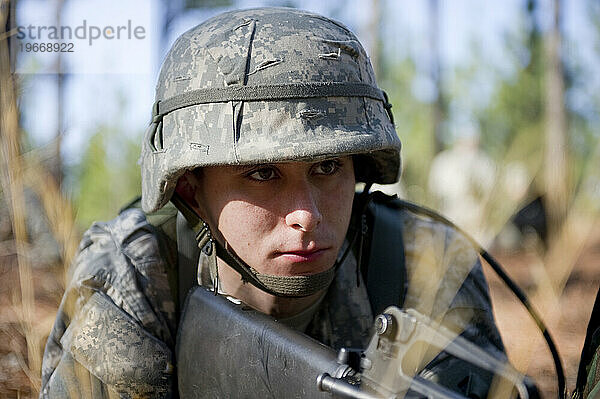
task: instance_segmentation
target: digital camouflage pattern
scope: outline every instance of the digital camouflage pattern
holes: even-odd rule
[[[172,207],[161,216],[149,215],[155,226],[150,225],[139,209],[128,210],[111,222],[94,224],[85,235],[75,262],[72,278],[64,297],[44,355],[42,398],[169,398],[175,388],[173,359],[176,324],[173,300],[168,281],[168,271],[175,267],[173,260],[177,259],[176,248],[168,237],[175,218],[175,212]],[[503,346],[493,320],[489,295],[477,254],[464,237],[448,226],[407,211],[397,213],[404,240],[409,292],[404,307],[411,307],[452,329],[497,357],[504,359]],[[356,285],[355,259],[350,255],[343,264],[306,330],[307,334],[331,347],[364,347],[370,336],[373,319],[365,284]],[[421,374],[446,385],[457,384],[457,374],[463,379],[468,370],[461,362],[442,353]],[[475,376],[469,387],[473,393],[487,392],[490,382],[488,376]]]
[[[193,105],[170,112],[150,126],[144,139],[141,157],[143,209],[147,212],[155,211],[169,201],[179,177],[187,170],[209,165],[255,164],[296,160],[316,160],[327,157],[362,153],[363,157],[355,163],[357,178],[385,184],[397,181],[400,168],[400,142],[382,101],[364,97],[327,97],[270,101],[232,101]],[[268,8],[229,12],[212,18],[183,34],[175,43],[163,63],[156,90],[156,101],[165,101],[197,89],[241,86],[256,87],[275,85],[342,82],[347,83],[364,83],[376,88],[375,77],[369,59],[355,35],[341,24],[316,14],[285,8]]]
[[[600,347],[596,349],[591,362],[587,369],[587,377],[582,395],[578,397],[573,397],[576,399],[584,398],[587,399],[591,399],[600,397]]]
[[[71,279],[62,300],[54,326],[46,346],[43,362],[41,398],[95,398],[100,397],[161,398],[168,397],[172,389],[173,359],[172,352],[176,331],[175,308],[168,283],[166,257],[162,252],[155,228],[147,223],[144,213],[130,209],[109,223],[95,223],[84,235],[75,260]]]

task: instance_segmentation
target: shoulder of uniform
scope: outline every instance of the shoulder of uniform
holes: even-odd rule
[[[87,298],[92,292],[101,292],[109,296],[111,300],[146,328],[168,342],[172,333],[166,330],[174,330],[175,310],[168,282],[166,255],[157,229],[149,223],[141,209],[132,208],[123,211],[111,221],[94,223],[84,234],[73,266],[70,287],[78,292],[80,297]]]
[[[177,268],[177,235],[176,230],[177,208],[169,201],[165,206],[154,212],[145,214],[146,219],[151,228],[155,233],[159,243],[161,253],[163,256],[168,269],[173,270]],[[141,210],[141,196],[121,210],[120,214],[130,209],[137,209]]]
[[[79,274],[96,274],[101,269],[117,269],[121,266],[106,255],[126,256],[133,261],[145,260],[149,257],[155,257],[158,253],[155,234],[142,211],[138,209],[128,209],[119,214],[116,218],[106,222],[95,222],[83,235],[75,262],[74,278]],[[93,263],[87,260],[93,258]]]
[[[392,208],[398,212],[387,212],[386,215],[397,215],[397,222],[402,236],[407,274],[409,283],[404,306],[412,307],[425,314],[439,316],[444,315],[454,308],[475,309],[485,311],[489,310],[489,301],[486,284],[480,266],[478,254],[480,247],[463,231],[438,213],[422,206],[396,198],[376,194],[374,200],[375,206],[383,206]],[[470,318],[460,314],[455,325],[463,325]],[[428,294],[435,293],[434,297]]]
[[[150,383],[156,376],[156,358],[164,370],[163,363],[170,361],[176,328],[175,311],[157,231],[148,221],[145,214],[139,209],[132,208],[123,211],[113,220],[106,222],[96,222],[85,232],[72,266],[70,280],[64,295],[45,351],[43,377],[44,384],[49,384],[49,379],[59,365],[65,352],[70,353],[76,361],[92,372],[105,383],[124,392],[144,386],[155,388],[169,383]],[[122,364],[132,365],[129,371],[124,371]],[[119,358],[119,367],[113,367]]]
[[[176,224],[177,208],[169,201],[165,206],[154,212],[145,214],[148,223],[156,228],[161,232],[165,234],[166,238],[176,243]],[[138,197],[122,208],[119,212],[120,215],[131,209],[137,209],[141,210],[141,197]]]

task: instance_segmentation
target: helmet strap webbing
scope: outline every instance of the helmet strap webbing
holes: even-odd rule
[[[236,101],[272,101],[298,99],[336,97],[365,97],[374,99],[382,102],[385,109],[389,111],[391,107],[387,94],[379,88],[363,82],[306,82],[302,83],[294,83],[263,85],[236,85],[221,87],[202,88],[179,94],[169,98],[157,101],[153,107],[153,116],[163,116],[175,110],[195,105],[213,103]]]
[[[211,232],[208,224],[201,219],[191,207],[176,194],[170,199],[187,221],[195,236],[196,241],[201,251],[201,256],[208,256],[211,267],[210,273],[213,278],[213,286],[216,295],[219,287],[217,261],[217,256],[239,273],[244,282],[248,282],[265,292],[275,296],[288,297],[306,297],[328,287],[333,280],[338,264],[323,272],[305,276],[282,276],[259,273],[247,264],[232,251],[228,247],[227,242],[224,246]]]
[[[270,101],[298,99],[338,97],[357,97],[370,98],[381,102],[392,124],[394,123],[391,104],[385,91],[366,83],[358,82],[307,82],[305,83],[291,83],[275,85],[256,85],[250,86],[240,85],[221,87],[202,88],[190,91],[165,99],[156,101],[153,105],[151,122],[148,128],[147,137],[154,137],[157,131],[161,130],[162,121],[164,116],[176,110],[195,105],[235,101]]]

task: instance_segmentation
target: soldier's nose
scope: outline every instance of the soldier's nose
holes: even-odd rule
[[[305,232],[310,232],[316,229],[322,220],[322,215],[315,206],[313,209],[297,209],[288,213],[285,218],[286,224],[294,229],[299,230]]]

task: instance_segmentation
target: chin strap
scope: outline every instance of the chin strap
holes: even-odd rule
[[[250,283],[263,291],[276,296],[289,297],[306,297],[328,287],[335,276],[335,272],[341,261],[337,262],[332,268],[320,273],[304,276],[283,276],[264,274],[258,272],[246,263],[228,248],[227,243],[223,245],[213,236],[207,223],[202,220],[189,205],[178,196],[174,194],[171,200],[187,221],[194,233],[197,244],[201,251],[199,262],[207,261],[213,283],[215,295],[218,293],[219,285],[218,267],[217,256],[240,274],[242,281]]]

